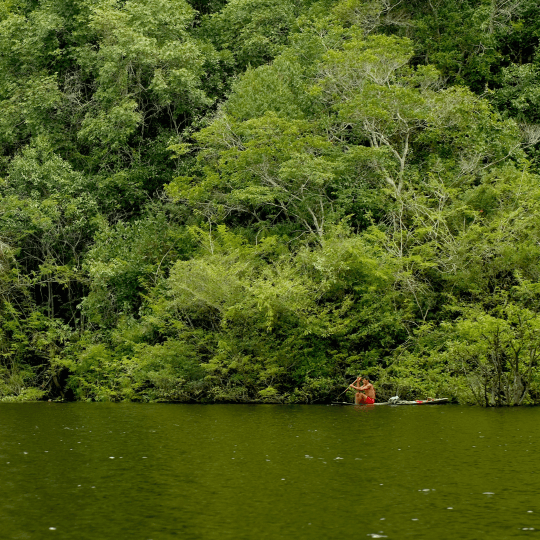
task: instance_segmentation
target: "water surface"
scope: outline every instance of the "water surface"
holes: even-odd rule
[[[354,538],[427,539],[540,538],[539,442],[540,408],[493,410],[455,406],[369,407],[247,405],[177,405],[21,403],[0,405],[0,539],[90,539],[139,540],[200,539],[321,539]]]

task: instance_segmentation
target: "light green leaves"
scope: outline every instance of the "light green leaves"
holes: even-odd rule
[[[191,188],[181,179],[182,184],[173,182],[169,188],[169,194],[203,204],[211,188],[214,192],[214,202],[219,202],[225,207],[254,213],[264,219],[264,215],[282,213],[285,219],[298,219],[307,229],[320,236],[323,232],[330,201],[327,190],[334,178],[333,165],[333,147],[325,138],[314,133],[311,123],[298,120],[287,120],[270,113],[258,118],[239,123],[224,115],[197,135],[198,141],[206,147],[199,157],[204,177],[201,184],[197,183]],[[198,188],[204,184],[204,191]]]
[[[538,314],[512,302],[507,302],[487,312],[476,307],[465,309],[463,314],[454,325],[454,339],[449,346],[449,354],[455,357],[467,379],[471,393],[478,404],[486,406],[495,405],[520,405],[526,399],[538,362],[540,351],[540,318]]]
[[[87,70],[96,77],[96,88],[91,105],[91,112],[87,113],[78,136],[88,143],[99,143],[114,150],[126,145],[128,139],[139,129],[143,129],[153,117],[165,111],[173,123],[180,112],[210,104],[201,88],[202,68],[205,58],[202,48],[187,32],[187,27],[193,22],[194,12],[184,0],[167,1],[157,0],[136,0],[120,6],[113,2],[102,2],[91,10],[90,25],[100,45],[96,49],[83,47],[79,50],[80,57]]]

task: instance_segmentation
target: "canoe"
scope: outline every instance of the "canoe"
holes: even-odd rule
[[[439,399],[427,400],[416,400],[412,401],[402,400],[391,402],[382,402],[376,403],[373,405],[425,405],[444,404],[449,402],[449,398],[437,398]],[[332,405],[355,405],[355,403],[345,402],[333,402]]]

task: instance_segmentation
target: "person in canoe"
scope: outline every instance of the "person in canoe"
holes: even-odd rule
[[[375,404],[376,393],[373,384],[366,378],[363,379],[359,376],[354,383],[353,383],[348,386],[356,391],[355,398],[355,404],[359,405],[362,404]],[[362,381],[362,386],[359,385]]]

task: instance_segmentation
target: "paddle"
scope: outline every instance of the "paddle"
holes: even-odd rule
[[[342,396],[347,390],[354,390],[348,386],[347,387],[342,393],[338,395],[338,398]],[[359,377],[358,378],[354,380],[357,381]]]

